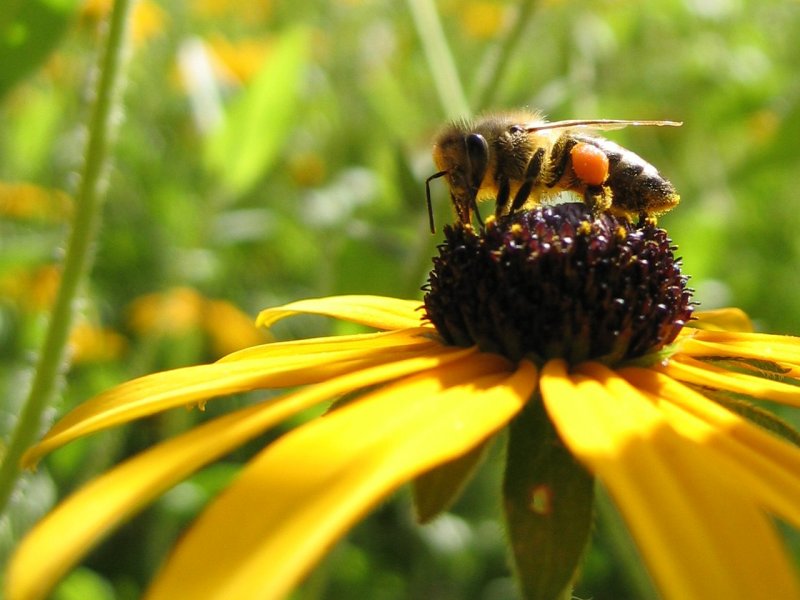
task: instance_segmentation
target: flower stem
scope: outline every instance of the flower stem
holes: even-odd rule
[[[101,203],[105,181],[104,174],[108,148],[118,121],[120,83],[126,36],[126,26],[131,0],[115,0],[109,22],[105,48],[99,60],[99,72],[88,130],[88,139],[80,181],[76,194],[76,209],[73,217],[64,260],[61,280],[29,393],[6,450],[0,470],[0,512],[6,506],[20,471],[20,459],[25,449],[32,444],[38,434],[44,412],[56,397],[67,364],[66,351],[77,296],[93,259],[92,250],[99,222]]]

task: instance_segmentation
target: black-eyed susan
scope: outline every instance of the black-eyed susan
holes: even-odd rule
[[[340,535],[401,484],[414,481],[419,515],[426,520],[446,506],[466,479],[486,442],[508,424],[510,436],[503,495],[510,540],[524,597],[559,598],[568,591],[590,530],[593,479],[601,480],[621,512],[662,595],[672,599],[800,598],[795,568],[774,527],[773,517],[800,527],[800,454],[788,425],[745,401],[749,398],[800,406],[800,338],[751,333],[747,317],[735,310],[693,314],[691,296],[665,232],[648,223],[638,228],[605,215],[591,216],[583,205],[565,204],[491,221],[479,232],[462,225],[448,228],[430,278],[424,303],[378,297],[350,296],[304,300],[264,311],[258,321],[267,326],[299,312],[325,315],[377,328],[380,332],[267,344],[232,353],[216,363],[154,374],[123,384],[79,406],[60,421],[24,458],[28,466],[55,448],[84,435],[157,412],[244,390],[304,386],[297,390],[227,414],[129,459],[66,499],[24,539],[12,560],[6,581],[9,600],[40,598],[108,530],[195,470],[311,405],[349,395],[324,416],[297,427],[263,449],[185,533],[150,587],[148,598],[279,598],[287,595]]]

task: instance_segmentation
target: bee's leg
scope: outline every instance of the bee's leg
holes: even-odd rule
[[[612,206],[613,196],[611,189],[607,186],[601,185],[587,186],[584,195],[584,201],[595,214],[606,212]]]
[[[571,161],[571,156],[570,152],[577,142],[563,134],[554,144],[551,150],[546,171],[542,173],[541,182],[548,187],[554,187],[564,176]]]
[[[525,203],[530,195],[534,185],[539,179],[542,174],[542,166],[545,152],[545,148],[539,148],[533,155],[527,165],[522,184],[515,195],[508,214],[513,213],[520,209]]]
[[[470,201],[455,196],[451,194],[451,199],[459,222],[466,224],[471,223],[473,205]]]
[[[479,225],[482,227],[484,226],[484,222],[481,216],[480,211],[477,205],[477,203],[474,197],[473,196],[471,203],[471,210],[474,211],[476,217]]]
[[[514,198],[509,214],[513,213],[520,209],[525,203],[530,195],[534,181],[532,178],[524,181]]]
[[[505,178],[501,178],[498,182],[498,190],[496,200],[495,213],[495,217],[498,218],[507,212],[509,207],[510,195],[510,188],[508,180]]]
[[[637,228],[643,228],[646,226],[655,227],[657,224],[657,220],[655,216],[649,215],[645,212],[641,212],[638,216]]]

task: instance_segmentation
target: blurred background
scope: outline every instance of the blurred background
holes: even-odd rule
[[[676,185],[683,203],[659,221],[677,244],[701,307],[741,306],[764,332],[800,334],[800,214],[795,177],[800,176],[800,3],[795,0],[528,1],[450,0],[312,0],[288,3],[265,0],[138,1],[131,15],[132,34],[123,104],[93,268],[71,339],[72,359],[55,414],[112,385],[143,373],[210,360],[269,338],[251,324],[259,309],[299,298],[353,293],[418,298],[440,235],[429,234],[423,181],[435,171],[430,155],[431,138],[445,121],[488,110],[526,107],[541,110],[552,120],[575,118],[670,119],[685,122],[682,128],[630,128],[607,136],[649,160]],[[7,436],[24,395],[55,291],[84,145],[98,50],[111,0],[29,0],[0,7],[0,387],[0,433]],[[453,510],[426,528],[416,527],[405,492],[381,507],[336,547],[294,598],[371,598],[514,599],[500,519],[501,443],[493,455]],[[58,589],[55,599],[136,599],[180,531],[266,438],[182,483],[100,546]],[[22,533],[58,499],[120,459],[199,421],[262,397],[264,393],[210,402],[206,413],[177,411],[69,445],[27,476],[0,528],[0,553],[4,558]],[[599,600],[653,596],[613,512],[600,502],[597,532],[575,595]],[[281,339],[350,331],[347,326],[316,318],[295,318],[272,332]],[[438,227],[453,219],[444,182],[432,186]]]

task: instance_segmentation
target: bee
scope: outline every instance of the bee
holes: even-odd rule
[[[680,199],[672,184],[661,175],[656,168],[634,153],[594,133],[631,126],[681,126],[681,122],[596,119],[546,122],[539,113],[521,111],[484,115],[473,122],[465,121],[447,125],[436,138],[432,154],[438,171],[425,181],[431,233],[435,233],[430,191],[430,181],[445,176],[457,218],[461,223],[470,224],[474,213],[482,225],[477,201],[495,199],[495,217],[513,213],[526,206],[534,206],[549,197],[566,191],[576,193],[595,212],[606,212],[627,218],[651,219],[677,205]]]

